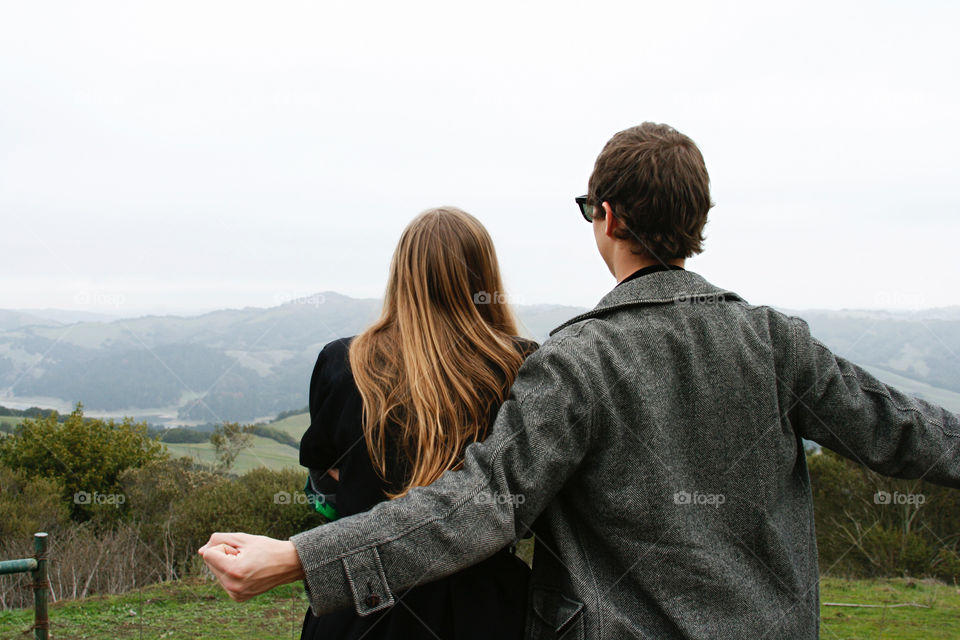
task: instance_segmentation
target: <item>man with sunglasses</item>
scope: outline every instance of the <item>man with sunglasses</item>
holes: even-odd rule
[[[618,283],[594,309],[562,324],[524,364],[488,438],[467,448],[462,469],[367,512],[281,540],[243,534],[215,533],[200,552],[232,598],[242,601],[282,583],[303,579],[315,614],[351,605],[362,615],[401,604],[406,588],[462,569],[490,555],[532,529],[537,538],[526,628],[527,638],[817,638],[819,623],[817,551],[803,437],[819,443],[884,474],[960,487],[960,422],[955,414],[891,388],[813,339],[804,321],[747,302],[684,268],[685,260],[701,251],[710,202],[708,173],[694,141],[667,126],[647,123],[615,134],[598,157],[585,194],[575,200],[590,225],[599,251]]]

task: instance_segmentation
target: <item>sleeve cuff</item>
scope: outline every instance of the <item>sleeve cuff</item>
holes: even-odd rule
[[[393,606],[396,600],[389,587],[378,551],[375,547],[364,549],[338,559],[323,556],[317,534],[317,528],[294,535],[289,538],[296,548],[304,574],[304,584],[313,614],[318,616],[348,606],[352,603],[358,615],[365,616]]]

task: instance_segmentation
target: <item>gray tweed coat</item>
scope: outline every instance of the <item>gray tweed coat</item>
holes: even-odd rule
[[[806,324],[767,307],[753,306],[687,270],[649,274],[616,287],[594,309],[565,323],[524,363],[487,439],[467,448],[463,469],[366,512],[292,536],[306,576],[305,585],[315,614],[350,605],[363,615],[400,603],[407,587],[468,567],[532,529],[537,537],[526,631],[530,638],[817,638],[818,634],[818,568],[810,487],[801,437],[815,441],[884,474],[960,486],[960,422],[955,414],[892,389],[812,339]]]

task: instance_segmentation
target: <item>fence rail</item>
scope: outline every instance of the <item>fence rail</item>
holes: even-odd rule
[[[39,532],[34,535],[34,557],[4,561],[0,561],[0,575],[28,572],[32,574],[33,581],[30,586],[34,595],[34,603],[35,619],[33,627],[35,640],[48,640],[49,623],[47,609],[47,592],[49,588],[49,583],[47,577],[47,561],[46,557],[48,533]]]

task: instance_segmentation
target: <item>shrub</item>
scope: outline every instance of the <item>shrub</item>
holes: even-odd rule
[[[296,497],[301,496],[306,477],[306,471],[287,469],[276,471],[260,467],[250,471],[234,480],[220,483],[203,492],[195,492],[182,507],[186,533],[204,542],[213,531],[240,531],[283,539],[293,534],[322,524],[322,518]]]
[[[960,558],[958,545],[960,526],[960,492],[919,480],[903,480],[884,477],[825,449],[821,454],[808,456],[808,464],[811,480],[821,572],[852,577],[899,576],[931,576],[952,581],[960,579]]]
[[[126,516],[138,525],[141,537],[164,559],[167,577],[181,576],[190,565],[197,550],[216,531],[240,531],[283,539],[322,523],[321,516],[293,498],[302,488],[306,478],[306,471],[287,469],[279,471],[257,468],[235,479],[199,465],[187,457],[157,462],[124,472],[120,480],[127,498]]]
[[[59,480],[52,478],[31,476],[25,469],[14,470],[0,465],[0,539],[21,539],[29,543],[33,533],[41,531],[55,532],[69,520],[69,510],[63,496],[63,487]]]
[[[70,500],[73,518],[80,520],[88,520],[96,513],[109,517],[117,509],[115,504],[98,504],[95,496],[110,496],[119,493],[118,477],[124,470],[167,457],[164,446],[147,435],[147,425],[126,417],[121,423],[84,418],[81,403],[61,424],[56,413],[41,418],[25,420],[11,436],[0,439],[0,463],[23,470],[38,476],[58,479],[62,482],[64,496]]]

